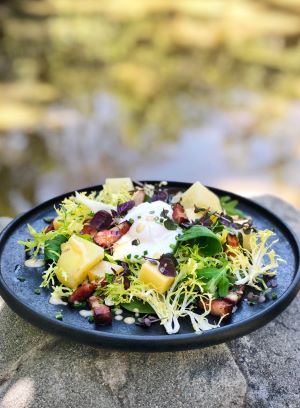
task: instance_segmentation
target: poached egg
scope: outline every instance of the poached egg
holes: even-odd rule
[[[163,254],[172,252],[170,245],[176,245],[176,236],[181,233],[182,229],[178,226],[175,230],[168,230],[163,224],[164,215],[172,219],[172,206],[162,201],[156,201],[151,203],[145,202],[131,209],[122,221],[129,220],[132,224],[128,232],[124,235],[114,244],[113,251],[113,258],[116,260],[124,260],[129,255],[133,258],[136,256],[147,256],[153,258],[158,258]]]

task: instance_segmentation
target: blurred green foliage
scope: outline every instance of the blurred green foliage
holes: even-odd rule
[[[30,135],[32,147],[22,154],[22,166],[41,154],[46,155],[46,147],[43,141],[34,136],[41,125],[51,128],[58,125],[45,114],[49,106],[55,103],[68,101],[83,95],[92,95],[100,89],[107,90],[118,99],[129,119],[122,122],[122,137],[127,145],[138,146],[143,130],[160,129],[152,134],[152,143],[175,139],[183,123],[182,110],[178,108],[178,96],[182,94],[192,99],[205,101],[217,96],[222,102],[222,92],[238,85],[262,93],[265,98],[257,113],[265,120],[283,111],[287,100],[300,97],[300,2],[296,0],[234,0],[230,1],[214,0],[205,1],[193,0],[111,0],[107,1],[91,0],[4,0],[0,6],[0,132],[4,135],[17,128]],[[3,178],[2,191],[18,179],[12,175],[12,166],[4,161],[0,165]],[[0,206],[0,213],[8,210],[9,200],[6,194]],[[28,175],[29,180],[42,164],[38,158]],[[89,105],[77,99],[78,106],[88,114]],[[28,188],[25,195],[32,201],[33,189]],[[21,176],[19,184],[25,184]]]
[[[7,130],[13,125],[29,127],[36,123],[44,105],[58,98],[66,98],[105,87],[117,94],[135,117],[135,126],[139,127],[139,123],[155,122],[164,123],[164,137],[173,137],[179,124],[164,120],[175,108],[175,98],[181,90],[190,94],[208,93],[211,89],[227,87],[237,83],[261,90],[266,88],[282,96],[300,97],[300,3],[296,0],[273,0],[255,1],[237,0],[228,2],[217,0],[204,1],[192,0],[167,1],[151,0],[39,0],[17,1],[5,1],[0,8],[1,46],[0,74],[3,81],[0,88],[0,99],[5,98],[4,110],[0,113],[0,129]],[[136,129],[128,129],[130,139],[136,136]]]

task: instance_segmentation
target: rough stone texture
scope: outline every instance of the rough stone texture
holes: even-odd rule
[[[0,232],[7,226],[12,219],[8,217],[0,217]]]
[[[248,385],[245,397],[245,408],[285,408],[300,408],[300,363],[300,294],[296,298],[288,308],[273,321],[261,329],[247,336],[230,342],[228,346],[246,380]],[[266,196],[256,200],[284,219],[300,237],[300,222],[299,213],[289,205],[277,198]]]
[[[289,308],[277,318],[265,327],[247,336],[229,343],[201,350],[172,353],[128,353],[97,349],[69,342],[45,333],[25,322],[7,308],[4,302],[0,303],[0,408],[57,408],[90,407],[105,408],[120,407],[137,408],[213,407],[258,408],[300,407],[300,399],[300,331],[298,327],[300,306],[299,295]],[[299,214],[292,207],[281,201],[272,197],[264,197],[258,200],[280,215],[300,234]]]

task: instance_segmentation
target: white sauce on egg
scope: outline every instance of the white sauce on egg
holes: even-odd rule
[[[157,258],[163,254],[172,252],[170,245],[176,245],[176,236],[181,233],[181,228],[178,226],[175,231],[166,229],[164,225],[159,222],[162,217],[163,210],[167,216],[172,220],[172,206],[162,201],[156,201],[152,203],[143,203],[131,209],[123,220],[127,220],[131,219],[133,222],[128,232],[124,235],[114,244],[113,251],[113,258],[116,260],[125,260],[126,256],[130,254],[132,259],[135,256],[144,256],[155,257]],[[133,246],[132,242],[139,243]]]

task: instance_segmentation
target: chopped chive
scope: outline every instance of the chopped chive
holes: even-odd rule
[[[20,276],[16,278],[21,282],[27,281],[26,280],[26,278],[22,276]]]
[[[144,252],[144,255],[147,255],[148,253],[148,251],[146,249]]]
[[[63,320],[63,315],[61,311],[57,312],[56,311],[55,318],[58,320]]]
[[[277,293],[273,292],[271,296],[272,296],[272,300],[276,300],[278,297]]]
[[[34,291],[34,292],[36,295],[40,295],[41,294],[41,290],[38,288],[37,287]]]
[[[134,220],[135,219],[131,218],[127,221],[131,224],[135,223],[134,222]]]
[[[89,316],[88,318],[88,322],[91,323],[95,322],[94,321],[94,316]]]
[[[75,301],[73,305],[74,308],[79,309],[83,308],[85,307],[87,303],[84,301],[83,302]]]
[[[138,239],[136,239],[132,241],[132,245],[137,246],[140,244],[140,240]]]
[[[141,216],[139,215],[136,217],[139,219],[141,219]]]
[[[171,219],[167,219],[164,221],[164,225],[166,229],[171,230],[176,230],[177,228],[176,222],[175,224]]]

